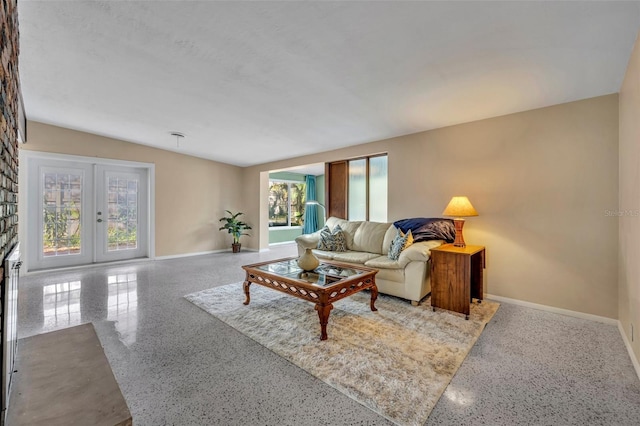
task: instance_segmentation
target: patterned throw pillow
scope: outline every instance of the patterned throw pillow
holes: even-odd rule
[[[346,239],[342,229],[338,224],[332,232],[326,225],[321,230],[320,235],[320,239],[317,246],[318,249],[326,251],[333,251],[342,252],[346,251]]]
[[[411,229],[405,234],[398,228],[397,234],[391,244],[388,254],[388,258],[392,260],[398,260],[399,257],[402,251],[414,243]]]
[[[320,233],[320,238],[316,247],[320,250],[331,251],[332,242],[333,240],[331,235],[331,231],[329,227],[325,225],[321,230]]]

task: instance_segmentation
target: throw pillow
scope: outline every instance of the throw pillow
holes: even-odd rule
[[[332,240],[331,235],[331,231],[329,227],[325,225],[321,230],[320,233],[320,238],[317,245],[317,249],[321,250],[330,251],[331,249],[331,244]]]
[[[391,244],[388,254],[388,258],[392,260],[398,260],[399,257],[402,251],[408,247],[413,244],[413,237],[410,229],[405,235],[399,228],[397,234]]]
[[[332,232],[332,236],[334,240],[335,247],[335,251],[342,252],[343,252],[347,251],[346,244],[346,237],[344,232],[339,225],[336,225],[336,226]]]
[[[341,227],[337,225],[332,232],[327,225],[323,227],[320,232],[320,239],[317,246],[318,250],[331,251],[337,251],[342,252],[346,251],[346,239]]]

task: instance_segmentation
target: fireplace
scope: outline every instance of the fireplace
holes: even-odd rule
[[[17,313],[18,293],[19,269],[21,265],[19,248],[19,244],[17,244],[5,259],[4,264],[4,279],[1,286],[0,294],[2,298],[1,315],[2,341],[1,345],[2,373],[2,385],[1,412],[0,423],[4,424],[14,370],[14,364],[17,346]]]

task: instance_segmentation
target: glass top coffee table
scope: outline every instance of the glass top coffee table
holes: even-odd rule
[[[244,291],[246,296],[245,305],[250,304],[250,284],[255,283],[314,303],[318,314],[321,327],[321,340],[327,340],[327,333],[326,329],[330,313],[333,308],[333,302],[339,300],[363,290],[371,289],[370,309],[376,312],[375,304],[378,294],[375,278],[378,270],[360,265],[356,266],[330,261],[321,261],[320,265],[313,271],[303,271],[297,264],[297,257],[292,257],[249,265],[241,266],[246,272],[246,278],[243,284]]]

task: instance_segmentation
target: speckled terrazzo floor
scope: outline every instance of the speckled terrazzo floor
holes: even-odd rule
[[[183,296],[189,293],[242,280],[244,275],[240,265],[296,254],[293,245],[282,245],[263,253],[245,252],[234,255],[230,253],[36,274],[22,277],[19,299],[19,335],[23,337],[87,322],[93,323],[137,425],[385,425],[389,422],[186,301]],[[503,303],[473,348],[428,419],[427,425],[485,424],[490,425],[637,425],[640,418],[640,384],[616,327]]]

